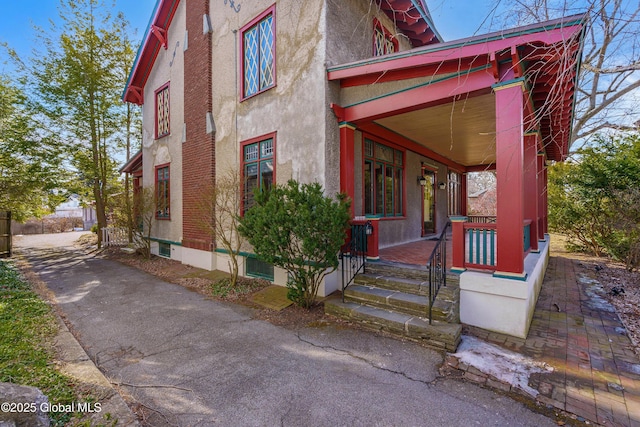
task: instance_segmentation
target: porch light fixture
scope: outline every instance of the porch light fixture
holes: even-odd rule
[[[440,182],[438,185],[439,189],[442,190],[446,189],[446,183],[444,182]]]
[[[373,233],[373,226],[371,221],[370,220],[366,222],[366,227],[365,232],[366,230],[366,235],[372,235]]]
[[[427,180],[424,176],[420,176],[419,175],[418,180],[419,185],[424,186],[426,185],[427,181]]]

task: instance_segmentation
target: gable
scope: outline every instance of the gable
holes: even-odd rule
[[[144,101],[144,88],[152,68],[161,48],[167,49],[167,34],[180,0],[158,0],[144,35],[122,96],[123,101],[133,103],[138,105],[142,105]]]

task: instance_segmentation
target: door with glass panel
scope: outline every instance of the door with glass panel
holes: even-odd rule
[[[422,173],[424,185],[422,185],[422,191],[423,195],[422,200],[422,236],[424,236],[435,233],[435,173],[426,169],[423,169]]]

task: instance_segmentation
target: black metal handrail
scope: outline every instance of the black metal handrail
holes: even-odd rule
[[[432,308],[441,287],[446,285],[446,258],[446,237],[447,229],[450,227],[451,223],[447,222],[428,260],[427,264],[429,283],[429,313],[428,311],[429,324],[432,324]]]
[[[364,274],[366,267],[365,267],[367,248],[367,230],[372,226],[369,224],[352,224],[351,229],[351,235],[349,241],[341,252],[339,256],[342,262],[342,299],[344,303],[344,291],[354,280],[357,274],[362,271]]]

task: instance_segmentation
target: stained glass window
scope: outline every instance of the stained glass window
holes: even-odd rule
[[[156,138],[160,138],[169,134],[170,133],[169,94],[169,85],[167,84],[156,92]]]
[[[275,54],[274,9],[271,8],[242,30],[243,50],[243,97],[248,97],[274,86],[275,82]]]
[[[396,52],[398,48],[397,40],[389,32],[377,19],[374,19],[373,47],[373,56],[380,56]]]

